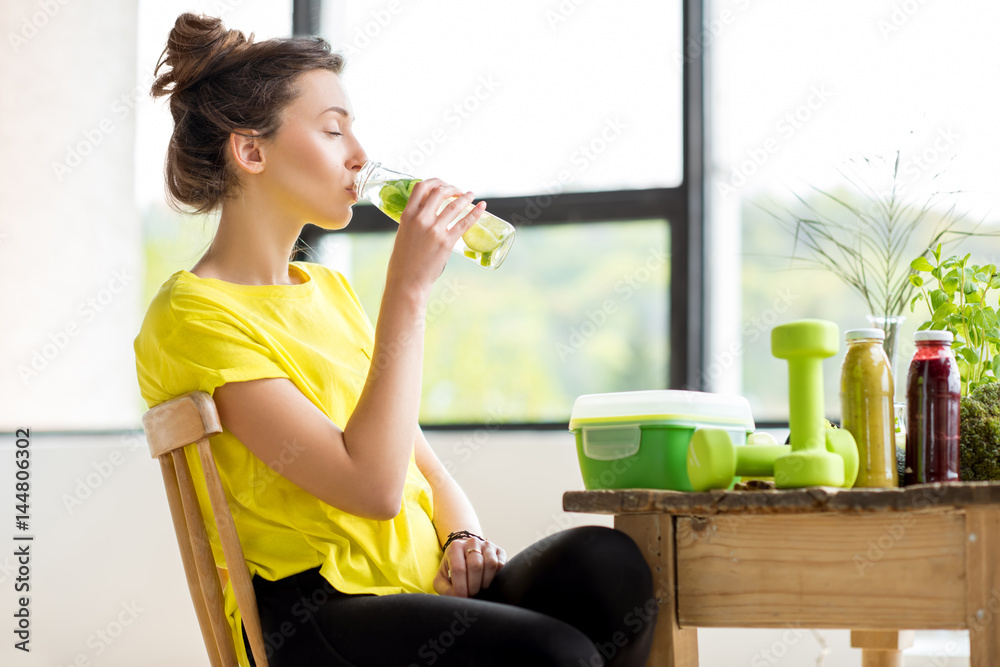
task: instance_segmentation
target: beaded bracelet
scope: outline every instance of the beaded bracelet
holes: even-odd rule
[[[457,539],[473,537],[483,540],[484,538],[462,529],[461,531],[451,532],[441,550],[446,550],[450,543]]]

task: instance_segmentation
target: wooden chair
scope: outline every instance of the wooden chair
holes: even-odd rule
[[[142,420],[151,455],[159,460],[171,514],[189,589],[212,667],[235,667],[238,663],[230,629],[225,616],[222,589],[227,577],[226,569],[216,568],[196,495],[191,472],[184,451],[189,445],[197,448],[209,493],[213,516],[221,541],[227,569],[257,667],[268,667],[255,595],[243,552],[209,444],[209,437],[223,431],[214,401],[208,393],[195,391],[164,402],[148,410]]]

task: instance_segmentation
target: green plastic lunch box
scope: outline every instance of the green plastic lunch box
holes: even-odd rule
[[[741,396],[677,390],[652,390],[582,395],[574,403],[568,429],[574,433],[580,468],[586,489],[644,488],[692,491],[686,468],[688,446],[695,429],[706,427],[726,429],[736,446],[746,445],[747,437],[755,428],[748,401]]]

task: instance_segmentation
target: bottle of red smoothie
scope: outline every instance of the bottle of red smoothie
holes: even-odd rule
[[[905,485],[924,483],[959,481],[959,432],[961,385],[959,369],[951,349],[953,337],[950,331],[927,330],[914,333],[916,350],[908,371],[906,392],[907,417]]]

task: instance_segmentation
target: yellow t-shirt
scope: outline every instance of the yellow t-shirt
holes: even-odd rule
[[[291,262],[289,268],[305,282],[292,285],[240,285],[179,270],[162,285],[150,305],[134,345],[140,390],[149,407],[193,390],[212,392],[221,384],[264,378],[288,378],[339,427],[344,429],[363,389],[373,351],[374,330],[351,286],[342,275],[317,263]],[[432,582],[443,555],[433,522],[433,490],[419,470],[411,451],[400,514],[388,522],[361,518],[324,503],[280,475],[283,454],[272,468],[255,456],[227,430],[209,440],[251,574],[273,581],[320,565],[320,574],[336,589],[346,593],[386,594],[412,592],[434,593]],[[222,568],[225,564],[197,452],[188,447],[187,458],[192,470],[215,561]],[[225,606],[241,666],[249,667],[242,637],[241,619],[229,584],[224,590]],[[288,442],[287,456],[295,456],[295,442]]]

